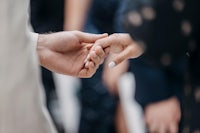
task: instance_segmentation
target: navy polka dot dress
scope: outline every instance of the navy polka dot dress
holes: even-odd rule
[[[131,34],[132,38],[145,48],[145,52],[144,55],[137,59],[131,61],[131,71],[133,71],[136,77],[136,100],[144,107],[150,103],[166,99],[172,96],[177,96],[182,104],[183,112],[182,123],[183,127],[179,132],[187,133],[200,132],[200,1],[198,0],[124,0],[119,18],[123,31]]]

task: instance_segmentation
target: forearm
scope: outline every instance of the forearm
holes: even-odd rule
[[[90,4],[92,0],[80,0],[82,1],[76,0],[65,0],[65,4],[64,17],[64,30],[82,30],[85,22],[85,20],[87,16],[89,7],[90,7]]]

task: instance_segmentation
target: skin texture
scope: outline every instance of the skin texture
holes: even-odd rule
[[[111,93],[111,94],[118,95],[117,83],[120,76],[126,72],[128,68],[128,62],[124,60],[121,64],[119,61],[123,60],[128,57],[130,58],[131,57],[135,58],[141,54],[140,50],[137,49],[137,44],[131,43],[125,39],[128,36],[123,34],[122,37],[123,39],[120,39],[121,34],[119,35],[115,35],[110,38],[109,37],[98,40],[96,43],[97,44],[103,47],[104,47],[108,46],[106,42],[106,41],[109,42],[117,47],[118,48],[113,48],[112,49],[110,45],[110,53],[118,53],[118,54],[114,54],[107,59],[105,64],[104,66],[103,77],[103,81]],[[145,115],[145,120],[148,130],[149,133],[177,133],[178,131],[178,126],[181,116],[180,104],[179,103],[176,97],[171,97],[171,98],[161,101],[147,105],[147,106],[144,111]],[[116,63],[120,63],[120,64],[115,67],[111,69],[108,67],[108,63],[114,59]],[[136,45],[136,47],[132,46],[131,48],[129,44]],[[117,41],[116,37],[120,38],[119,39],[117,44],[116,40]],[[119,43],[124,42],[123,47]],[[119,55],[123,55],[120,58]],[[125,52],[122,54],[119,53]],[[124,49],[129,49],[127,50]]]
[[[92,50],[95,49],[96,46],[101,46],[103,49],[110,48],[110,53],[115,53],[116,55],[110,60],[113,62],[117,65],[124,61],[125,60],[132,58],[136,58],[143,54],[144,50],[144,48],[136,42],[132,40],[129,34],[121,33],[116,33],[114,34],[113,34],[108,37],[100,39],[99,40],[95,42],[94,47],[93,45]]]
[[[132,40],[129,34],[123,34],[119,33],[121,34],[113,34],[106,38],[101,39],[96,42],[94,47],[96,46],[100,46],[104,48],[105,48],[109,47],[111,55],[109,56],[104,64],[103,75],[102,74],[103,82],[107,87],[109,91],[112,95],[118,95],[118,81],[121,76],[125,73],[127,72],[129,64],[127,59],[131,58],[135,58],[139,56],[143,53],[143,51],[142,47]],[[116,129],[117,133],[126,133],[128,132],[124,116],[124,113],[122,109],[120,99],[118,102],[115,119]],[[115,67],[111,69],[108,65],[108,64],[113,61],[116,65]]]
[[[88,14],[88,10],[90,7],[92,0],[65,0],[65,4],[64,19],[64,30],[81,30],[81,32],[83,28],[85,23],[85,19],[86,19]]]
[[[179,102],[176,97],[171,97],[171,98],[161,101],[147,105],[144,111],[145,122],[146,122],[148,132],[151,133],[178,133],[178,125],[180,121],[181,115],[181,111]],[[126,72],[128,67],[128,63],[125,61],[123,62],[117,66],[111,69],[105,66],[104,69],[103,75],[103,79],[104,83],[112,94],[117,95],[118,95],[117,82],[121,75]],[[121,116],[116,115],[118,119],[123,117],[123,114],[120,114]],[[126,123],[122,124],[123,123],[121,120],[121,125],[123,125]],[[126,128],[118,128],[123,130]]]
[[[179,103],[176,97],[172,97],[168,99],[160,102],[149,104],[145,109],[145,119],[148,129],[149,133],[178,133],[178,126],[181,116],[180,104]]]
[[[37,50],[39,57],[40,64],[44,67],[54,72],[55,72],[68,75],[77,77],[86,78],[90,77],[94,74],[101,63],[102,63],[108,52],[109,51],[104,50],[100,47],[95,48],[93,51],[90,51],[91,47],[92,47],[96,40],[106,37],[107,37],[107,34],[98,35],[80,32],[80,31],[67,31],[65,32],[61,32],[45,35],[39,35]],[[89,53],[90,59],[86,64],[85,60],[88,55]]]

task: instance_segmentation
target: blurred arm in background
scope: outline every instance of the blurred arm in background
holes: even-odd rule
[[[174,2],[166,0],[162,1],[157,1],[151,0],[147,1],[143,0],[128,0],[124,2],[120,20],[125,32],[129,32],[133,40],[142,42],[145,46],[145,51],[143,55],[137,59],[131,61],[130,65],[131,69],[135,76],[136,82],[136,94],[135,98],[144,108],[146,122],[148,129],[149,133],[160,132],[178,132],[179,125],[181,113],[181,95],[183,88],[184,83],[185,61],[185,54],[187,38],[181,33],[180,25],[184,19],[182,12],[184,7],[177,10],[175,0]],[[166,108],[167,106],[171,106],[171,108]]]
[[[129,64],[128,60],[124,61],[115,67],[111,69],[108,65],[114,55],[110,55],[107,59],[105,63],[104,62],[104,67],[102,77],[103,82],[111,94],[117,96],[115,97],[119,97],[118,84],[119,78],[128,71],[128,68]],[[117,100],[119,100],[117,104],[116,112],[115,117],[115,124],[117,133],[128,133],[127,124],[125,118],[125,113],[122,107],[120,99]]]
[[[139,47],[143,44],[142,48],[143,47],[145,51],[143,56],[135,61],[136,63],[130,64],[136,77],[136,84],[137,88],[136,93],[136,97],[140,104],[142,103],[145,112],[146,122],[150,132],[163,132],[161,131],[177,132],[178,127],[180,120],[181,111],[180,102],[177,94],[181,93],[182,85],[183,70],[184,64],[181,59],[169,67],[164,66],[161,64],[166,62],[164,58],[162,61],[160,57],[166,51],[173,55],[181,57],[180,54],[183,50],[184,46],[178,52],[170,51],[170,47],[179,47],[180,43],[177,42],[184,38],[183,37],[179,37],[178,41],[174,42],[174,36],[170,36],[172,43],[170,43],[171,46],[162,43],[164,41],[159,42],[160,40],[158,35],[161,35],[161,33],[166,31],[158,31],[163,28],[157,28],[154,26],[162,26],[163,23],[157,24],[154,21],[158,14],[156,14],[154,7],[156,4],[152,1],[136,1],[130,1],[125,9],[129,11],[128,13],[123,15],[122,21],[125,27],[126,31],[128,31],[133,39]],[[104,38],[105,42],[97,41],[98,44],[104,46],[111,46],[114,44],[105,39]],[[133,56],[137,57],[141,55],[141,53],[137,54],[136,53],[141,50],[135,49],[136,50],[129,53],[136,54]],[[173,106],[173,109],[165,110],[164,114],[162,111],[168,105]],[[114,77],[106,80],[107,83],[113,84]],[[119,47],[119,40],[117,44],[115,41],[115,48],[123,49],[125,47]],[[164,39],[169,41],[168,36],[162,36]],[[173,75],[178,77],[176,79],[172,78],[172,74]],[[122,60],[117,57],[112,60]],[[157,65],[163,66],[160,69]],[[170,28],[167,28],[167,33]],[[159,113],[159,116],[154,114]],[[171,31],[175,34],[177,32]],[[157,46],[157,44],[163,44],[161,45]],[[130,57],[134,55],[129,54]],[[174,27],[173,30],[177,30]],[[113,73],[109,75],[115,75]],[[162,82],[156,82],[158,81],[164,81]],[[162,20],[163,18],[158,17]],[[179,27],[177,24],[176,28]],[[155,34],[152,33],[154,30]],[[117,41],[116,37],[114,40]],[[158,6],[163,6],[162,4]],[[149,12],[146,14],[147,10]],[[178,45],[174,44],[178,43]],[[165,49],[165,51],[161,50]],[[175,71],[171,70],[174,69]],[[125,41],[122,42],[125,43]]]
[[[92,0],[65,0],[64,18],[64,30],[81,30],[82,32],[83,28],[83,27],[87,18],[88,11],[91,4]]]
[[[80,81],[78,78],[73,77],[55,73],[54,76],[55,81],[56,85],[56,91],[58,95],[59,99],[59,104],[61,108],[63,125],[65,132],[74,133],[78,133],[80,120],[80,108],[81,108],[80,104],[78,100],[77,93],[81,86]],[[91,0],[64,0],[63,3],[64,3],[63,8],[64,8],[62,13],[63,17],[63,24],[62,26],[64,31],[77,30],[83,31],[82,30],[88,13],[88,9],[90,5]]]

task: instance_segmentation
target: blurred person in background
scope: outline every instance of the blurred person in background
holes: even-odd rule
[[[102,73],[105,66],[101,66],[99,70],[96,75],[95,75],[90,79],[81,79],[82,86],[79,95],[81,106],[81,114],[80,127],[79,132],[82,133],[99,132],[99,133],[103,132],[107,133],[116,132],[124,132],[125,128],[121,126],[123,122],[121,122],[123,117],[121,117],[123,114],[118,106],[118,102],[115,92],[111,91],[107,87],[106,88],[102,79]],[[66,13],[66,22],[65,29],[76,30],[83,30],[87,32],[94,33],[101,33],[105,32],[112,33],[116,32],[114,24],[116,12],[118,8],[120,1],[112,0],[105,2],[98,0],[88,0],[83,4],[76,0],[67,0],[68,6]],[[81,6],[84,5],[85,9]],[[122,63],[126,64],[127,62]]]
[[[115,78],[120,76],[127,71],[128,67],[128,62],[126,61],[121,63],[118,67],[114,68],[111,73],[107,72],[109,68],[107,67],[108,63],[100,67],[100,69],[92,79],[82,79],[82,88],[80,91],[80,99],[82,110],[80,126],[79,132],[110,132],[114,132],[123,133],[127,132],[126,123],[125,125],[124,116],[120,102],[118,98],[118,93],[115,89],[116,85],[116,82],[112,82]],[[84,6],[90,8],[89,13],[86,20],[84,28],[82,27],[85,31],[93,33],[98,33],[107,32],[111,34],[120,30],[115,25],[116,13],[119,7],[120,1],[114,1],[112,0],[105,2],[98,0],[88,0],[86,3],[91,6]],[[70,19],[70,22],[73,28],[80,30],[80,25],[83,26],[82,22],[85,22],[77,18],[81,18],[79,15],[84,13],[80,11],[79,2],[71,0],[71,4],[67,5],[72,5],[67,12]],[[117,33],[108,37],[115,39],[116,43],[118,41],[122,43],[127,45],[130,43],[135,43],[128,34],[121,34],[119,37]],[[108,61],[114,58],[117,59],[114,55],[113,57],[109,57]],[[112,44],[107,39],[108,43],[106,44],[108,45]],[[131,51],[137,53],[142,54],[137,51]],[[122,60],[121,58],[117,60]],[[115,49],[115,46],[112,48]],[[119,63],[115,61],[117,64]],[[111,81],[111,83],[107,82]]]
[[[168,82],[163,73],[157,68],[148,64],[143,63],[142,57],[133,61],[131,61],[129,70],[135,74],[137,87],[136,94],[136,99],[144,108],[146,119],[152,119],[157,120],[157,117],[160,117],[159,115],[155,116],[157,110],[159,111],[170,105],[172,109],[168,109],[164,115],[161,114],[161,116],[160,120],[165,120],[161,126],[161,130],[169,129],[170,132],[177,130],[180,119],[181,111],[180,104],[178,100],[181,96],[181,91],[183,79],[182,80],[183,75],[179,74],[184,71],[184,66],[181,65],[185,63],[181,59],[178,63],[173,65],[173,67],[180,63],[177,69],[179,70],[181,68],[180,72],[177,71],[177,76],[181,79],[177,79],[178,84],[173,85],[173,81],[169,81],[174,88],[168,88],[167,82]],[[105,64],[103,74],[103,82],[109,90],[111,94],[118,95],[117,86],[117,81],[120,76],[128,70],[128,63],[124,62],[118,67],[111,70]],[[111,44],[120,42],[124,43],[128,40],[130,40],[129,34],[115,34],[107,38],[102,40],[99,44]],[[91,24],[89,28],[94,29],[94,24],[102,30],[103,25],[100,21],[106,16],[103,13],[101,20],[95,19],[96,16],[95,12],[91,12],[92,15],[95,14],[93,17],[89,18],[93,24]],[[125,122],[122,122],[123,119],[118,119],[118,123],[120,123],[117,127],[119,132],[127,132],[126,126]],[[147,8],[147,17],[145,21],[151,21],[155,16],[154,12],[151,12],[151,9]],[[150,31],[148,28],[147,31],[140,27],[137,31],[142,33],[139,34],[145,35],[149,32],[151,32],[154,30],[152,26]],[[130,19],[139,23],[138,25],[140,26],[140,15],[138,21],[138,14],[133,14],[133,16],[129,15]],[[146,7],[145,2],[138,2],[134,1],[136,5],[140,3],[142,7]],[[138,45],[143,45],[144,48],[144,44],[141,42],[146,40],[140,40],[133,43],[138,43]],[[117,28],[119,26],[114,27],[113,21],[109,27]],[[118,111],[122,112],[121,108],[119,104]],[[161,123],[156,121],[152,124],[159,124]],[[120,29],[114,31],[119,33]],[[137,8],[136,10],[138,13],[140,9]],[[99,8],[94,6],[96,10]],[[158,130],[160,132],[160,124]],[[123,114],[121,113],[117,118]],[[100,7],[99,4],[95,4]],[[114,30],[110,32],[112,34]],[[149,59],[148,62],[152,62]],[[156,78],[152,78],[153,75]],[[149,125],[149,121],[146,123]],[[153,128],[149,131],[154,130]],[[147,3],[148,4],[152,2]],[[162,24],[162,22],[159,23]],[[82,80],[85,81],[85,79]],[[169,71],[171,70],[166,70]]]
[[[123,26],[124,31],[130,33],[134,41],[145,48],[145,54],[137,59],[130,61],[130,70],[135,73],[136,83],[136,100],[144,107],[145,118],[148,130],[149,133],[160,132],[158,133],[167,132],[173,133],[178,132],[199,132],[199,116],[197,112],[199,111],[199,80],[200,73],[198,68],[200,64],[199,62],[200,58],[199,51],[199,25],[198,8],[200,3],[198,1],[176,0],[157,1],[133,0],[125,0],[122,9],[123,13],[120,19]],[[112,83],[117,81],[117,77],[113,79],[113,73],[106,72],[107,76],[111,75],[110,78],[106,78],[106,82],[113,86]],[[115,38],[108,38],[100,40],[102,46],[110,41],[112,43],[120,42]],[[183,110],[183,129],[179,126],[181,117],[181,109],[183,106]],[[184,97],[184,102],[182,101],[183,91],[185,92]],[[120,39],[119,34],[118,37]]]
[[[144,105],[148,102],[146,98],[152,99],[149,102],[150,104],[145,107],[145,118],[150,132],[178,132],[178,124],[180,120],[180,107],[183,107],[183,129],[179,128],[179,132],[198,132],[200,128],[199,121],[199,115],[194,112],[200,111],[198,97],[200,73],[199,68],[200,64],[199,47],[199,28],[200,20],[198,16],[200,1],[180,0],[165,0],[157,2],[158,1],[148,1],[126,0],[125,10],[122,19],[126,31],[130,33],[134,40],[143,41],[146,48],[145,54],[131,65],[132,69],[135,71],[136,77],[136,84],[138,81],[138,88],[136,92],[136,99]],[[146,73],[143,78],[141,69],[147,66],[150,66],[150,70],[155,73]],[[142,91],[151,94],[150,90],[156,93],[146,96]],[[182,96],[183,91],[185,92],[183,106],[182,106]],[[133,19],[136,15],[139,21],[135,22]],[[156,103],[157,100],[165,100],[158,103]],[[152,82],[154,85],[151,89]],[[156,95],[158,95],[156,99]]]
[[[100,66],[100,67],[96,74],[90,79],[81,79],[81,87],[78,95],[79,97],[81,108],[81,114],[79,130],[80,133],[112,133],[116,132],[115,120],[115,116],[117,101],[117,99],[114,94],[110,93],[102,81],[102,76],[103,66]],[[105,32],[110,34],[115,32],[114,25],[113,26],[116,11],[117,11],[119,5],[119,1],[117,0],[109,0],[105,2],[106,1],[98,0],[88,0],[87,3],[89,5],[87,10],[85,10],[87,13],[86,17],[84,21],[74,21],[74,26],[78,22],[82,22],[82,30],[86,32],[93,33],[103,33]],[[78,17],[81,12],[81,10],[77,7],[72,8],[71,6],[72,11],[76,12]],[[75,18],[75,13],[73,16],[68,18],[73,18]],[[77,26],[73,28],[78,28],[78,26]]]
[[[180,119],[181,111],[179,100],[177,99],[181,100],[181,91],[183,80],[184,65],[185,61],[184,60],[185,56],[180,58],[178,63],[173,64],[172,68],[179,70],[175,75],[175,81],[169,81],[166,79],[170,76],[174,77],[174,74],[170,75],[164,74],[171,71],[171,67],[165,67],[161,69],[151,65],[151,60],[148,60],[148,63],[143,63],[142,57],[131,62],[131,66],[130,70],[135,73],[137,86],[136,97],[140,104],[144,107],[145,115],[149,129],[151,133],[155,125],[157,129],[160,133],[163,130],[169,130],[169,132],[177,131]],[[101,13],[102,9],[98,11],[98,7],[101,7],[101,2],[95,1],[93,3],[99,6],[92,5],[91,8],[92,9],[89,15],[88,20],[86,24],[86,31],[90,29],[92,33],[97,33],[107,27],[107,31],[108,29],[113,28],[109,33],[115,32],[114,27],[113,21],[115,16],[110,17],[106,18],[106,15]],[[111,94],[117,95],[117,83],[116,79],[128,70],[128,63],[124,62],[121,66],[112,70],[106,68],[103,73],[103,84],[107,86]],[[136,8],[136,16],[133,11],[133,15],[129,15],[129,19],[135,23],[139,26],[143,24],[143,19],[141,23],[140,13],[138,16],[137,11],[140,12],[140,8],[144,9],[143,13],[145,18],[144,23],[152,22],[156,14],[153,9],[148,7],[153,3],[149,2],[140,2],[134,1],[136,6],[139,2],[139,7]],[[116,43],[129,40],[129,34],[114,34],[109,38],[104,39],[106,44],[113,39]],[[151,29],[144,30],[143,28],[146,28],[146,24],[144,27],[140,27],[142,30],[137,30],[138,32],[142,31],[142,33],[137,33],[145,36],[149,32],[156,30],[152,27],[148,27]],[[148,119],[155,120],[154,125],[149,127],[150,123]],[[142,41],[146,41],[145,38],[137,41],[138,45],[142,45]],[[154,115],[159,113],[156,112],[164,109],[167,113],[160,113],[160,115]],[[90,80],[84,79],[81,81],[87,81],[85,85],[89,85]],[[160,126],[155,124],[161,124],[159,120],[165,120]],[[126,132],[126,127],[124,126],[121,132]],[[163,59],[163,63],[167,63],[167,59]],[[112,21],[108,21],[108,18],[112,18]],[[118,119],[118,122],[122,121],[124,119]],[[107,20],[105,25],[103,20]],[[172,109],[165,108],[170,106]],[[89,118],[86,117],[85,119],[89,121]],[[110,11],[106,11],[109,15]],[[121,110],[120,106],[117,110]],[[178,25],[174,24],[175,28]],[[122,124],[118,124],[117,128],[118,127]],[[164,23],[161,21],[160,25]],[[147,36],[150,38],[152,39],[151,36]],[[84,126],[83,129],[87,129]],[[160,119],[157,120],[158,116]],[[109,22],[111,22],[109,27]],[[92,93],[91,91],[87,93]],[[91,99],[85,98],[87,100]],[[83,111],[84,109],[84,104],[83,106]],[[90,113],[88,111],[86,114]],[[87,103],[85,106],[88,106]],[[161,72],[164,70],[165,72]],[[120,127],[118,130],[120,131]],[[116,14],[116,8],[115,11]],[[154,78],[151,77],[154,76]]]
[[[172,1],[162,1],[158,2],[151,0],[153,1],[127,1],[126,5],[125,13],[128,9],[130,11],[121,18],[126,20],[122,20],[126,30],[131,33],[132,37],[136,37],[133,39],[146,46],[145,54],[139,58],[131,61],[130,66],[130,70],[134,73],[136,81],[136,92],[135,97],[137,101],[141,104],[144,109],[144,114],[148,132],[152,133],[157,132],[168,132],[173,133],[178,132],[181,116],[182,93],[184,85],[184,75],[186,67],[186,60],[187,58],[185,54],[186,48],[186,44],[184,44],[186,40],[185,36],[181,33],[181,24],[183,20],[183,14],[179,11],[174,8]],[[178,48],[182,46],[182,49]],[[151,57],[147,56],[151,54]]]

